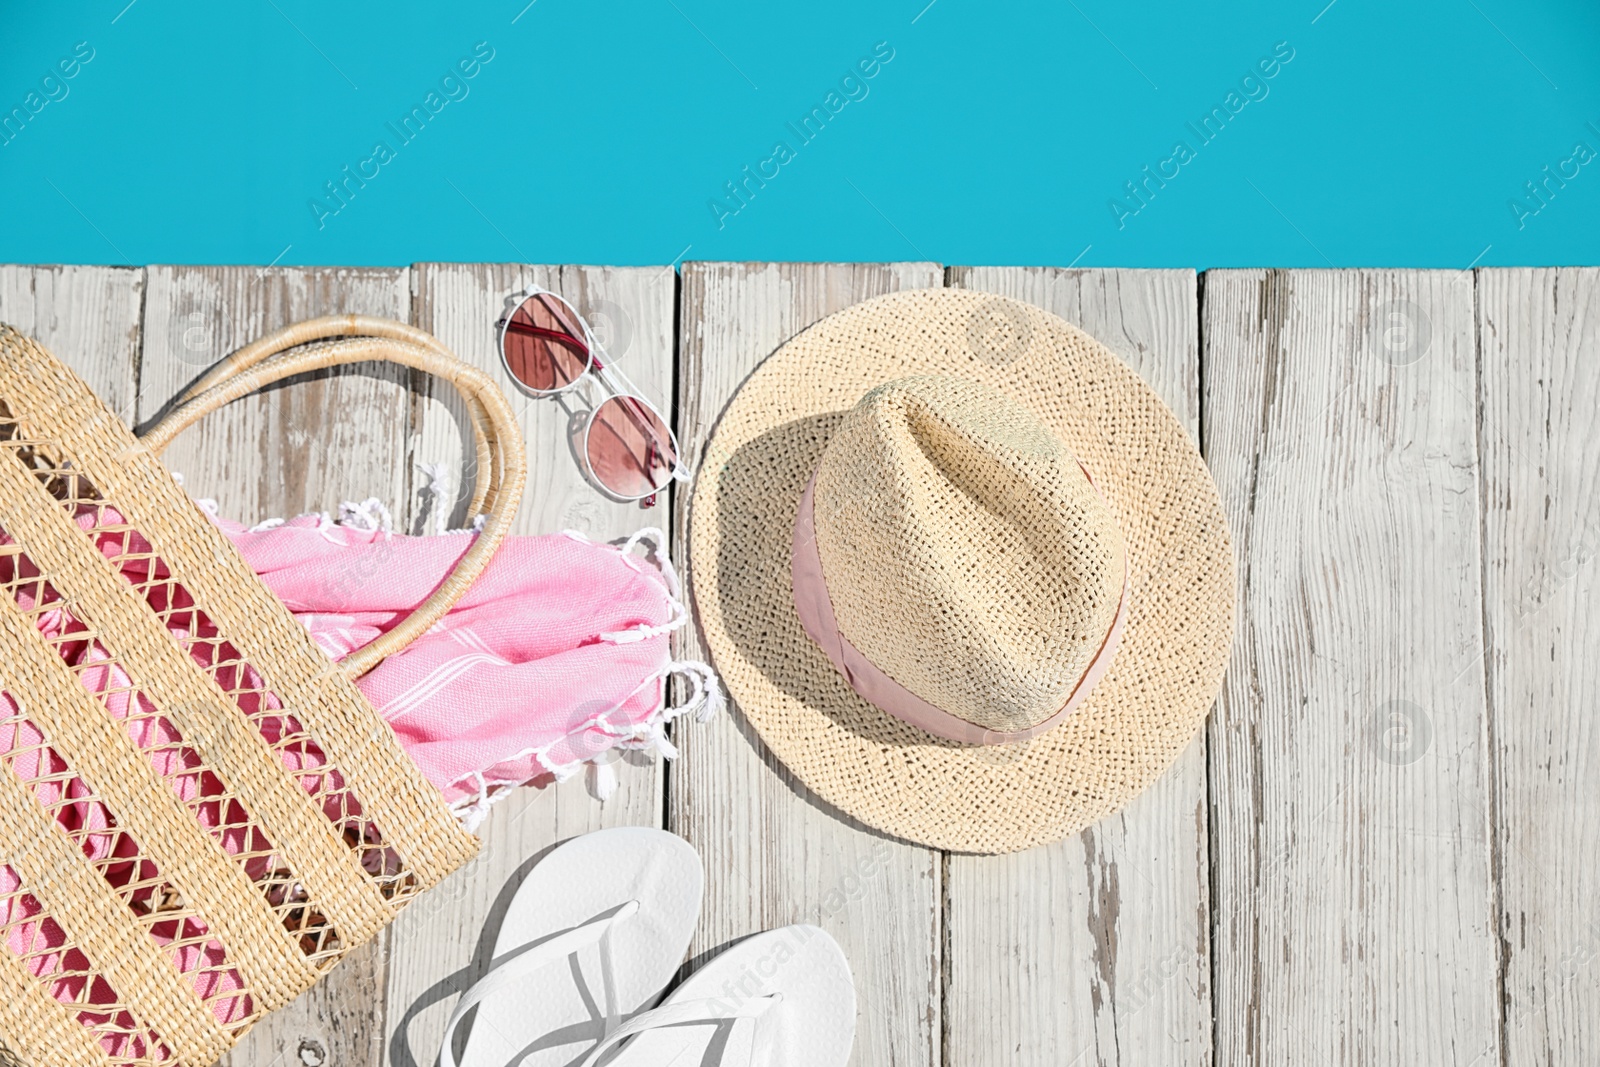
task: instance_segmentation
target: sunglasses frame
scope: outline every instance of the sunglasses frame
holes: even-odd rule
[[[687,481],[690,473],[681,458],[681,448],[668,418],[652,403],[614,366],[610,355],[599,342],[585,318],[570,301],[560,294],[533,283],[512,296],[513,304],[497,323],[497,340],[503,369],[521,392],[538,399],[553,398],[572,393],[585,378],[593,378],[607,395],[597,404],[591,404],[577,435],[579,462],[587,479],[614,500],[627,503],[642,501],[646,507],[653,506],[655,497],[670,486],[671,481]],[[596,475],[589,460],[588,439],[598,412],[611,400],[638,403],[661,422],[672,450],[672,470],[664,484],[645,493],[630,496],[615,492]],[[506,342],[512,319],[527,302],[536,298],[546,298],[545,303],[555,305],[558,320],[571,319],[566,326],[577,329],[568,336],[585,347],[583,371],[557,389],[540,390],[527,385],[511,368]]]

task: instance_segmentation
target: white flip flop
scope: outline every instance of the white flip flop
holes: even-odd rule
[[[458,1067],[451,1047],[457,1027],[475,1007],[476,1013],[459,1067],[565,1067],[621,1024],[623,1018],[653,1006],[685,957],[700,908],[704,877],[700,857],[682,838],[655,828],[625,827],[592,832],[557,847],[533,869],[518,889],[500,926],[489,973],[462,995],[447,1025],[439,1057],[440,1067]]]
[[[582,1062],[582,1067],[592,1067],[609,1054],[604,1067],[845,1067],[853,1044],[856,1010],[855,990],[847,960],[834,939],[816,926],[795,925],[753,936],[717,956],[690,977],[659,1007],[639,1014],[608,1034]]]

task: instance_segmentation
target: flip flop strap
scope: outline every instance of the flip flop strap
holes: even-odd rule
[[[620,921],[638,912],[638,902],[631,901],[607,917],[594,919],[569,931],[546,940],[497,965],[461,996],[446,1026],[439,1056],[440,1067],[457,1067],[452,1045],[455,1030],[466,1014],[483,1000],[523,980],[536,971],[565,959],[583,948],[598,943],[599,947],[606,1016],[606,1033],[610,1033],[619,1027],[620,1013],[616,990],[613,933]]]
[[[604,1037],[581,1062],[580,1067],[591,1067],[610,1049],[629,1037],[646,1030],[679,1025],[746,1019],[757,1019],[783,998],[775,994],[746,1000],[731,1006],[722,1000],[707,999],[667,1003],[658,1008],[640,1013]],[[758,1022],[753,1042],[752,1067],[765,1062],[763,1032]]]

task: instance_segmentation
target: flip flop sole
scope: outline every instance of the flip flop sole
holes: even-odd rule
[[[639,912],[618,924],[613,940],[618,1001],[625,1016],[653,1006],[685,957],[699,913],[704,877],[699,855],[683,839],[659,829],[623,827],[588,833],[556,848],[530,872],[514,896],[498,931],[493,965],[499,965],[525,948],[612,913],[630,901],[639,901]],[[603,1036],[605,1002],[598,945],[574,953],[564,964],[550,965],[481,1001],[472,1020],[460,1067],[565,1067]]]
[[[854,985],[847,959],[833,938],[815,925],[795,925],[749,937],[710,960],[672,993],[666,1004],[703,1000],[731,1009],[753,999],[779,994],[781,998],[755,1021],[699,1023],[648,1030],[634,1036],[606,1067],[844,1067],[852,1050],[857,1006]],[[770,1057],[760,1062],[752,1060],[752,1041],[758,1026],[762,1028]]]

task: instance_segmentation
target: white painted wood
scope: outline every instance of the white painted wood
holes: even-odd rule
[[[429,1067],[454,993],[480,975],[500,910],[537,856],[559,840],[606,824],[661,824],[666,778],[672,826],[702,850],[710,878],[695,962],[739,935],[792,921],[821,922],[847,947],[863,996],[856,1062],[933,1064],[1202,1062],[1279,1064],[1460,1063],[1510,1066],[1583,1061],[1600,1007],[1600,811],[1592,786],[1595,556],[1600,553],[1600,460],[1591,423],[1600,403],[1600,271],[1479,271],[1476,319],[1471,277],[1453,272],[1209,272],[1197,341],[1192,278],[1185,272],[955,269],[951,283],[1025,298],[1082,325],[1138,367],[1193,429],[1204,401],[1207,451],[1234,522],[1242,601],[1234,664],[1208,730],[1211,843],[1207,845],[1203,745],[1126,811],[1069,841],[1007,858],[948,857],[881,838],[814,804],[731,713],[724,721],[677,731],[685,756],[670,771],[624,766],[617,798],[599,806],[580,782],[519,793],[488,820],[484,853],[299,1001],[261,1023],[226,1067]],[[408,271],[0,266],[0,317],[58,353],[125,417],[145,422],[209,361],[278,324],[337,310],[415,319],[497,374],[493,324],[506,294],[533,279],[570,294],[622,354],[621,367],[664,409],[673,393],[674,276],[670,270],[430,264]],[[385,496],[409,524],[423,521],[415,462],[441,462],[464,475],[460,410],[411,375],[360,368],[325,374],[231,406],[177,441],[169,455],[192,489],[242,518],[328,508],[351,496]],[[684,269],[680,431],[692,462],[736,384],[777,344],[822,315],[887,289],[940,283],[934,265],[690,265]],[[613,536],[682,515],[609,503],[580,480],[557,405],[519,400],[533,473],[520,529]],[[680,654],[703,654],[691,633]]]
[[[164,455],[170,467],[183,473],[190,495],[218,499],[224,515],[246,521],[313,510],[335,510],[342,500],[376,496],[400,511],[405,505],[407,424],[411,409],[405,369],[363,365],[305,376],[233,404],[180,435]],[[274,329],[323,314],[351,312],[410,320],[410,295],[407,270],[281,269],[149,267],[139,404],[139,421],[147,422],[213,361]],[[258,1023],[223,1061],[229,1067],[334,1067],[380,1067],[386,934],[350,953],[328,977],[289,1005]]]
[[[174,440],[163,459],[183,476],[190,495],[217,499],[223,515],[250,522],[314,510],[336,512],[341,501],[377,497],[398,512],[406,506],[408,479],[409,370],[391,365],[367,364],[334,368],[297,378],[215,413]],[[148,271],[139,421],[147,425],[189,384],[217,359],[281,326],[325,314],[352,312],[410,321],[408,271],[390,269],[279,269],[151,266]]]
[[[947,862],[948,947],[945,1025],[949,1064],[1038,1065],[1083,1064],[1211,1064],[1211,1031],[1205,742],[1202,736],[1188,747],[1168,774],[1121,812],[1064,841],[1005,856],[950,855]],[[1195,274],[1191,271],[1065,270],[1046,268],[951,268],[948,283],[1020,299],[1062,316],[1103,342],[1148,380],[1199,440],[1199,337]]]
[[[1509,1067],[1594,1061],[1600,1002],[1600,798],[1594,782],[1600,766],[1600,724],[1595,693],[1600,684],[1600,624],[1595,620],[1597,555],[1600,551],[1600,439],[1595,435],[1600,393],[1600,270],[1494,270],[1478,272],[1478,321],[1481,344],[1486,628],[1500,899],[1499,922],[1504,971],[1504,1063]]]
[[[815,922],[837,938],[850,961],[860,999],[853,1064],[940,1064],[940,855],[930,850],[887,839],[827,810],[781,768],[734,709],[727,718],[674,735],[684,753],[669,777],[669,826],[701,851],[708,872],[707,899],[693,947],[696,965],[738,937],[791,923]],[[781,342],[823,316],[885,291],[941,285],[941,272],[935,264],[691,264],[683,266],[678,434],[692,467],[696,463],[717,417],[742,380]],[[707,654],[695,634],[682,630],[681,655],[702,658]],[[687,567],[679,508],[680,572]]]
[[[140,323],[145,278],[143,269],[87,266],[34,266],[0,265],[0,320],[38,341],[75,371],[126,422],[133,421],[139,351]]]
[[[1209,729],[1214,819],[1216,1062],[1282,1065],[1468,1063],[1485,1048],[1498,1061],[1496,967],[1486,792],[1484,676],[1478,662],[1482,620],[1472,276],[1466,273],[1391,271],[1217,271],[1206,274],[1202,317],[1205,441],[1235,535],[1241,608],[1234,658]]]
[[[587,318],[642,394],[667,414],[672,393],[674,273],[671,268],[538,267],[509,264],[423,264],[416,266],[416,323],[439,337],[461,357],[497,377],[511,399],[526,440],[530,478],[514,533],[552,533],[570,527],[598,540],[611,540],[652,524],[670,531],[670,507],[665,495],[654,509],[610,502],[585,482],[566,442],[567,417],[557,401],[529,399],[516,391],[500,365],[495,324],[509,295],[533,280],[569,298]],[[391,1067],[430,1067],[456,995],[485,973],[501,916],[525,873],[552,846],[572,836],[613,825],[661,825],[663,770],[643,756],[617,766],[619,789],[604,805],[593,799],[582,776],[559,785],[522,789],[496,806],[483,827],[481,855],[403,913],[390,930],[387,1060]],[[473,474],[464,467],[464,414],[449,386],[425,381],[418,383],[416,456],[420,462],[446,464],[460,492],[451,523],[461,523]]]

